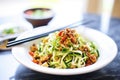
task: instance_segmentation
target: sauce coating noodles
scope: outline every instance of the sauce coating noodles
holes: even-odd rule
[[[97,60],[99,56],[99,52],[95,44],[91,41],[84,38],[78,33],[74,30],[69,28],[66,28],[66,29],[52,33],[47,36],[40,39],[40,43],[38,44],[34,44],[30,46],[30,50],[29,54],[32,56],[33,60],[32,60],[33,62],[42,66],[53,68],[57,68],[64,69],[71,68],[71,69],[75,68],[79,68],[87,66],[94,64]]]

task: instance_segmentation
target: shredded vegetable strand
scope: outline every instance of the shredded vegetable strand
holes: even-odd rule
[[[35,54],[32,54],[33,60],[33,62],[37,63],[37,64],[46,66],[47,67],[56,68],[60,68],[64,69],[69,68],[79,68],[87,66],[95,63],[97,60],[99,56],[99,52],[94,42],[92,42],[86,39],[79,34],[74,30],[67,28],[64,30],[58,31],[49,35],[49,36],[42,38],[41,39],[40,43],[38,44],[35,45],[35,44],[31,46],[30,53],[33,53]],[[37,47],[35,46],[37,45]]]

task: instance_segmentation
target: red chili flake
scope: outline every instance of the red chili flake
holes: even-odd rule
[[[35,59],[34,59],[31,61],[37,64],[39,63],[39,61]]]
[[[34,52],[30,51],[29,54],[32,56],[34,56]]]

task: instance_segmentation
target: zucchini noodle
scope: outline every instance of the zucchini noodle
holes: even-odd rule
[[[75,68],[79,68],[91,65],[95,63],[98,59],[99,55],[99,52],[94,42],[90,41],[91,40],[86,39],[79,34],[74,30],[69,28],[66,28],[66,29],[52,33],[47,36],[40,39],[40,43],[38,44],[34,44],[30,46],[30,50],[29,54],[32,56],[32,60],[33,62],[42,66],[53,68],[57,68],[64,69],[71,68],[71,69]]]

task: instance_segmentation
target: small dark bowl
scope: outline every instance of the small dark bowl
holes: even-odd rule
[[[55,15],[54,11],[48,8],[30,8],[32,9],[27,9],[23,12],[24,16],[25,19],[32,24],[34,28],[36,27],[43,26],[47,25],[53,18]],[[34,15],[32,14],[35,13],[36,10],[37,14],[36,12],[37,16],[37,17]],[[38,12],[37,13],[37,11],[38,11]],[[46,14],[46,15],[45,16],[45,14]]]

